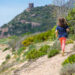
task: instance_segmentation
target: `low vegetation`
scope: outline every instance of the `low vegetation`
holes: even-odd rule
[[[33,44],[29,45],[28,50],[28,51],[32,49],[36,49],[36,45]]]
[[[8,54],[6,57],[6,60],[10,59],[12,57]]]
[[[10,49],[9,47],[8,47],[3,50],[4,51],[6,51]]]
[[[69,39],[73,39],[71,40],[75,41],[75,34],[69,34]]]
[[[8,44],[9,40],[8,38],[2,38],[4,39],[0,39],[0,44]]]
[[[20,47],[18,51],[17,49],[17,55],[19,56],[22,55],[20,54],[24,52],[23,51],[27,48],[25,47],[21,47],[21,49]]]
[[[3,64],[2,65],[6,64],[6,61],[5,61],[1,63]]]
[[[61,64],[64,66],[68,64],[72,64],[75,63],[75,54],[71,55]]]
[[[73,8],[73,9],[69,11],[68,16],[66,17],[69,25],[70,31],[71,36],[70,37],[75,40],[74,36],[75,37],[74,33],[75,35],[75,8]]]
[[[60,43],[57,39],[52,46],[51,46],[49,51],[48,52],[48,58],[49,58],[58,54],[59,54],[59,53],[61,49]]]
[[[61,50],[61,46],[59,40],[56,40],[50,48],[50,50]]]
[[[11,50],[15,50],[16,46],[18,40],[15,38],[16,39],[11,39],[8,43],[9,47],[13,49]]]
[[[75,42],[71,39],[69,39],[66,41],[66,45],[69,44],[71,44]]]
[[[26,46],[27,46],[33,43],[34,42],[40,42],[48,40],[51,36],[51,31],[46,31],[48,32],[41,33],[27,38],[23,41],[22,42],[23,45]]]
[[[12,63],[8,63],[4,62],[0,67],[0,74],[3,73],[8,70],[12,67],[17,64],[14,60]]]
[[[31,50],[27,53],[26,58],[27,59],[31,60],[32,59],[36,59],[47,54],[47,52],[50,47],[51,46],[46,45],[42,46],[39,50],[33,49]]]
[[[34,49],[33,49],[29,52],[28,53],[26,56],[26,59],[31,60],[31,59],[35,59],[39,57],[39,53],[38,50]]]
[[[56,41],[52,46],[45,45],[43,46],[38,50],[35,48],[34,48],[28,51],[30,52],[27,52],[26,57],[26,59],[35,59],[45,55],[46,55],[47,53],[49,58],[56,55],[57,53],[58,55],[61,49],[60,47],[60,43]]]
[[[75,63],[73,64],[68,64],[61,69],[60,74],[61,75],[75,75]]]
[[[59,54],[59,50],[50,50],[48,53],[48,58],[55,56],[57,54]]]
[[[26,39],[22,41],[22,44],[25,46],[29,46],[31,44],[41,42],[49,40],[54,40],[55,38],[55,34],[54,33],[56,26],[54,26],[52,30],[49,30],[45,32],[43,32],[39,34],[34,35],[30,37],[27,37]]]

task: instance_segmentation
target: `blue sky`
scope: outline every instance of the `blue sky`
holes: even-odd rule
[[[14,17],[22,12],[27,8],[29,3],[34,2],[36,8],[36,6],[43,6],[49,4],[53,3],[52,2],[52,0],[0,0],[0,26],[2,26],[2,25],[7,23],[13,19]]]

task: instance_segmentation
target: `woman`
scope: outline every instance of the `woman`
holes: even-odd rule
[[[62,54],[64,57],[65,44],[67,36],[68,38],[69,26],[68,26],[66,21],[65,18],[59,18],[58,20],[58,24],[56,28],[56,37],[58,37],[60,41],[61,44]]]

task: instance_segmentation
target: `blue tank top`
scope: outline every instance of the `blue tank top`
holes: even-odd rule
[[[66,37],[68,37],[68,33],[67,33],[66,29],[70,27],[66,25],[67,26],[63,27],[58,26],[57,25],[56,30],[58,30],[58,36],[59,38],[64,37],[68,38]]]

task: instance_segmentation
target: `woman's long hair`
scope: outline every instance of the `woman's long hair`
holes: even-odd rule
[[[59,18],[58,21],[58,26],[62,27],[66,27],[64,26],[68,25],[66,19],[64,18]]]

